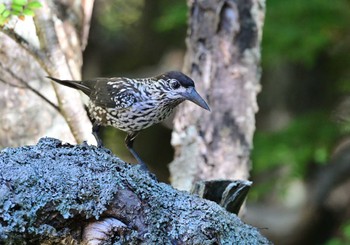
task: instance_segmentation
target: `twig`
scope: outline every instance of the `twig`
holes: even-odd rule
[[[23,88],[27,88],[28,89],[38,96],[50,105],[56,110],[60,113],[59,107],[57,106],[48,99],[39,91],[33,87],[29,85],[29,84],[6,67],[4,67],[2,63],[0,63],[0,67],[6,71],[8,73],[22,84],[25,86],[23,87],[19,86],[15,84],[10,83],[4,80],[0,79],[0,81],[13,87]]]

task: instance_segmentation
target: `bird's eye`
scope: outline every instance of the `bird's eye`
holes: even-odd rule
[[[172,80],[170,85],[172,89],[178,89],[180,87],[180,83],[176,80]]]

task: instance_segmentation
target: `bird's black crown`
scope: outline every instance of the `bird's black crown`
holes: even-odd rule
[[[194,87],[194,81],[192,79],[181,72],[175,71],[172,71],[165,73],[162,75],[161,74],[161,78],[166,79],[174,79],[180,82],[181,85],[186,88],[190,87]]]

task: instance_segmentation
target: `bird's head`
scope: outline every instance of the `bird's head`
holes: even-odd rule
[[[201,107],[209,111],[211,110],[208,105],[202,97],[198,93],[195,88],[195,85],[193,80],[184,74],[180,72],[176,71],[170,71],[159,76],[158,78],[164,81],[164,87],[165,85],[167,90],[166,95],[169,99],[174,100],[181,100],[179,101],[187,100],[191,101]]]

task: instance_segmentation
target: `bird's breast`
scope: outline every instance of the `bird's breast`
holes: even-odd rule
[[[130,132],[139,131],[146,128],[151,126],[164,120],[171,114],[173,110],[173,106],[166,106],[161,104],[154,101],[149,100],[147,101],[137,102],[130,106],[131,107],[121,109],[117,108],[104,108],[100,107],[90,104],[89,109],[91,116],[100,124],[106,126],[112,126],[117,128],[123,131]]]

